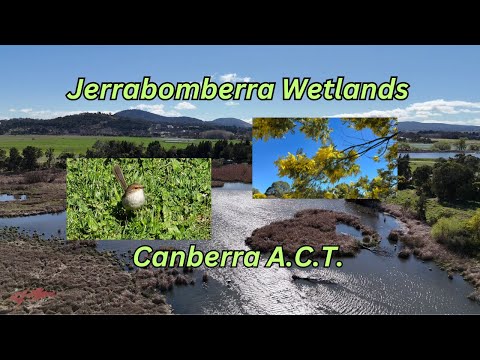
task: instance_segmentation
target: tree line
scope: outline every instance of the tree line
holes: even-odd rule
[[[197,144],[190,144],[184,149],[177,148],[173,146],[167,150],[162,145],[159,141],[150,142],[146,147],[142,144],[136,144],[132,142],[112,140],[108,141],[99,140],[83,155],[79,155],[79,157],[95,158],[130,158],[134,157],[155,158],[203,158],[222,159],[226,161],[237,163],[252,163],[252,150],[250,141],[246,140],[235,143],[224,140],[213,143],[210,141],[201,141]],[[48,148],[45,152],[40,148],[32,146],[27,146],[21,152],[15,147],[10,148],[8,152],[4,149],[0,149],[0,170],[13,171],[29,171],[38,169],[42,167],[47,168],[66,168],[66,160],[75,156],[75,154],[68,152],[64,152],[57,156],[55,156],[53,148]],[[39,161],[44,155],[46,159],[41,165]]]
[[[431,149],[435,151],[448,151],[453,150],[464,151],[468,150],[475,151],[480,151],[480,144],[467,144],[466,142],[467,138],[461,138],[453,143],[448,141],[442,140],[433,142]],[[412,147],[409,143],[403,142],[398,142],[398,151],[411,151]],[[427,143],[426,141],[422,143]]]
[[[414,205],[417,217],[421,220],[426,220],[427,200],[436,197],[440,204],[460,204],[462,208],[470,205],[477,207],[473,201],[480,201],[480,159],[471,155],[459,154],[450,159],[438,158],[433,166],[425,165],[419,166],[412,172],[409,162],[409,154],[399,157],[398,162],[399,190],[406,189],[415,189],[418,199]],[[433,225],[432,234],[435,239],[453,249],[470,254],[476,254],[480,252],[480,209],[477,208],[473,216],[468,219],[458,219],[449,211],[439,213],[438,217],[430,220]]]

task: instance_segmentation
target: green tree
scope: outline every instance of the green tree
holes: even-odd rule
[[[440,201],[454,201],[458,199],[465,200],[471,200],[474,196],[474,188],[473,188],[474,174],[472,170],[465,166],[454,161],[446,161],[444,162],[439,162],[435,164],[432,175],[432,189]]]
[[[2,149],[0,149],[0,169],[4,167],[5,167],[5,163],[7,159],[7,155],[6,150]]]
[[[53,148],[49,148],[45,151],[45,155],[47,159],[46,164],[46,165],[49,169],[53,164],[55,159],[54,153],[54,149]]]
[[[451,145],[449,142],[445,141],[438,141],[432,145],[432,149],[442,151],[446,151],[451,150]]]
[[[433,170],[434,169],[430,166],[426,165],[421,165],[423,166],[420,166],[414,171],[412,176],[414,184],[420,191],[422,194],[426,195],[430,195],[431,193],[431,177]]]
[[[410,184],[412,176],[412,173],[409,162],[410,158],[409,154],[407,154],[403,156],[399,156],[397,163],[398,165],[398,188],[399,190],[403,190],[407,188]]]
[[[43,153],[41,149],[36,147],[30,146],[26,146],[22,151],[23,159],[21,167],[26,170],[35,170],[38,166],[37,160],[42,156],[43,156]]]
[[[291,191],[291,187],[290,186],[287,182],[283,181],[276,181],[265,191],[265,195],[269,196],[273,196],[279,198],[281,198],[284,194],[289,192]]]
[[[426,203],[427,199],[423,191],[422,191],[417,201],[416,206],[417,218],[424,221],[426,220]]]
[[[58,161],[56,165],[58,167],[64,169],[66,169],[66,163],[68,158],[74,158],[75,156],[73,153],[63,152],[58,156]]]
[[[252,194],[255,194],[253,195],[260,193],[260,192],[257,188],[253,188],[252,190]]]
[[[465,151],[467,147],[466,142],[467,139],[465,138],[460,138],[456,143],[455,145],[458,150],[461,151]]]
[[[165,150],[159,141],[153,141],[148,144],[146,151],[145,156],[149,158],[162,158],[166,157],[166,152]]]
[[[6,161],[6,166],[7,170],[11,171],[15,171],[19,169],[20,169],[23,159],[18,149],[14,147],[11,147],[9,151],[9,156]]]

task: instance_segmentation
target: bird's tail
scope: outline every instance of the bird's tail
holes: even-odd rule
[[[121,185],[124,191],[126,191],[127,187],[127,185],[123,175],[123,173],[119,165],[114,165],[113,171],[117,179]]]

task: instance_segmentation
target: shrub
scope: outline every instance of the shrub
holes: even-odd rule
[[[31,171],[33,172],[28,172],[23,175],[24,183],[26,184],[30,184],[44,182],[49,182],[53,180],[50,173],[49,173],[45,171]]]
[[[440,218],[432,228],[432,235],[437,242],[441,243],[454,250],[470,253],[478,249],[479,241],[475,239],[472,233],[468,230],[466,222],[454,217],[450,218]]]
[[[254,194],[253,195],[253,199],[265,199],[268,197],[265,194],[261,193],[256,193]]]

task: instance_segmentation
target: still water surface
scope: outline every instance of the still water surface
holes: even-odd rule
[[[409,157],[412,159],[418,158],[435,159],[440,158],[444,158],[446,159],[451,157],[455,157],[458,153],[450,152],[422,152],[420,153],[408,153]],[[476,157],[480,157],[480,153],[468,153],[465,155],[471,155]],[[408,154],[400,152],[399,154],[402,156]]]
[[[363,249],[355,258],[343,258],[343,268],[289,269],[267,268],[217,268],[208,270],[209,280],[206,284],[201,281],[203,270],[197,269],[193,274],[197,281],[194,286],[177,287],[167,294],[168,301],[173,307],[175,313],[212,314],[409,314],[480,313],[480,306],[466,298],[474,288],[456,274],[452,280],[431,262],[422,262],[412,257],[407,260],[399,259],[396,254],[402,246],[389,243],[386,238],[391,229],[399,227],[395,219],[340,200],[303,200],[251,199],[251,185],[236,184],[229,187],[212,189],[213,240],[195,242],[198,249],[248,249],[244,241],[254,229],[265,225],[273,221],[288,218],[301,209],[320,208],[347,212],[361,217],[362,222],[375,228],[383,238],[380,244],[381,256]],[[178,248],[188,248],[190,241],[98,241],[99,250],[115,250],[119,254],[135,249],[142,244],[174,246]],[[62,235],[65,230],[65,213],[58,215],[46,215],[24,218],[14,226],[25,226],[47,234],[46,228],[51,227],[51,234],[56,235],[58,226],[62,226]],[[336,284],[319,284],[301,280],[293,281],[292,274],[332,280]],[[338,226],[336,231],[357,234],[347,226]],[[0,219],[0,226],[4,225],[13,219]],[[262,256],[261,265],[265,263],[266,257]]]

